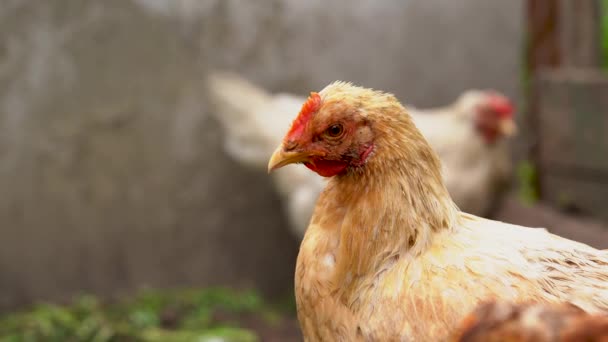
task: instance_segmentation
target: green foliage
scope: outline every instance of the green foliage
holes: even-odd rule
[[[56,305],[46,304],[38,305],[29,312],[10,315],[0,321],[0,341],[71,341],[93,341],[98,342],[111,341],[117,331],[108,328],[108,323],[99,310],[99,303],[91,297],[82,297],[76,301],[72,307],[68,309]]]
[[[532,205],[538,201],[539,196],[538,191],[536,186],[537,182],[537,173],[536,169],[532,163],[528,161],[521,161],[517,166],[518,193],[521,202],[527,205]]]
[[[608,70],[608,0],[601,0],[601,16],[602,14],[601,23],[602,46],[603,56],[603,66],[605,70]]]
[[[146,342],[219,341],[252,342],[260,340],[253,332],[239,327],[238,315],[249,314],[266,320],[268,324],[275,324],[280,314],[265,303],[259,295],[252,291],[236,291],[220,288],[173,291],[146,291],[130,299],[110,304],[101,303],[92,296],[83,296],[66,306],[47,304],[38,305],[27,311],[0,316],[0,342],[74,341],[99,342],[118,342],[127,341]],[[224,312],[230,317],[238,317],[232,320],[226,318],[220,322],[213,316],[218,312]]]
[[[199,332],[184,330],[169,332],[165,330],[157,329],[151,329],[147,330],[143,333],[145,341],[182,342],[190,342],[194,341],[199,342],[215,342],[219,341],[236,342],[255,342],[259,341],[258,337],[252,332],[242,329],[227,327],[221,327],[210,329],[204,332]]]

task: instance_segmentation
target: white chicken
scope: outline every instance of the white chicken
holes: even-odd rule
[[[291,124],[291,117],[287,113],[298,113],[303,101],[301,97],[282,93],[272,95],[235,74],[226,72],[215,72],[208,77],[208,88],[212,109],[211,113],[218,119],[224,131],[224,144],[226,152],[235,160],[248,167],[266,172],[268,158],[272,153],[281,139],[285,129]],[[298,239],[302,238],[307,227],[318,197],[326,183],[324,178],[295,165],[290,165],[272,174],[273,182],[283,204],[292,234]]]
[[[513,120],[513,106],[505,96],[491,90],[469,90],[461,95],[453,104],[442,108],[420,110],[409,107],[409,111],[416,125],[439,156],[444,168],[443,173],[448,190],[453,199],[462,211],[480,216],[487,216],[507,187],[512,173],[512,164],[506,138],[516,133],[516,127]]]
[[[478,215],[486,215],[508,182],[512,168],[508,151],[504,137],[515,133],[515,126],[512,120],[513,107],[507,98],[494,91],[469,90],[460,96],[454,104],[442,108],[422,109],[410,107],[410,112],[416,124],[439,155],[445,168],[444,175],[449,192],[461,210]],[[209,75],[207,85],[212,108],[211,113],[218,119],[224,131],[224,143],[227,153],[238,162],[253,169],[266,170],[268,158],[281,140],[285,131],[290,125],[294,113],[298,113],[306,98],[285,93],[271,94],[234,73],[219,71]],[[303,237],[319,195],[325,186],[325,179],[301,167],[290,165],[272,174],[276,189],[284,205],[292,233],[299,239]]]

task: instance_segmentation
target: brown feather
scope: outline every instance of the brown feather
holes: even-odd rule
[[[576,306],[568,304],[559,304],[547,305],[528,303],[519,305],[503,302],[489,302],[481,305],[464,319],[451,340],[455,342],[491,342],[495,341],[528,342],[563,342],[586,341],[593,342],[608,341],[608,315],[591,315]]]

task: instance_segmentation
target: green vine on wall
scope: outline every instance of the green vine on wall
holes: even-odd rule
[[[604,70],[608,71],[608,0],[602,0],[601,5],[601,34],[602,44],[603,62],[603,66]]]

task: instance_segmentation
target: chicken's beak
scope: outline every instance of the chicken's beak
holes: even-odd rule
[[[281,144],[274,152],[270,158],[268,165],[268,173],[280,168],[289,164],[309,161],[310,157],[309,153],[301,151],[285,151],[283,144]]]
[[[500,121],[499,124],[498,129],[500,133],[504,136],[509,137],[515,135],[517,132],[517,127],[513,119],[509,118]]]

